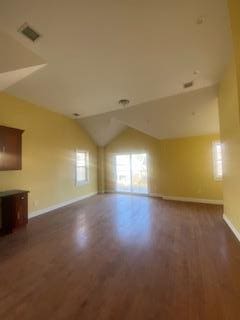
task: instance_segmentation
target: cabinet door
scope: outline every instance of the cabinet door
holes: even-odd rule
[[[5,151],[4,136],[4,130],[1,129],[1,126],[0,129],[0,170],[4,170],[4,155]]]
[[[2,232],[5,234],[11,233],[20,227],[26,225],[28,221],[28,194],[27,192],[23,192],[21,193],[4,197],[1,199],[2,205],[1,204],[2,214]]]
[[[22,150],[21,141],[21,133],[18,131],[9,129],[5,134],[4,140],[5,146],[4,160],[4,164],[5,170],[17,170],[21,169],[21,148]]]
[[[17,228],[26,225],[28,221],[28,202],[27,193],[23,193],[25,194],[20,194],[15,197],[15,211],[14,224],[14,228]]]
[[[21,136],[23,131],[18,129],[11,128],[5,127],[0,127],[0,170],[20,170],[22,166],[22,141]]]

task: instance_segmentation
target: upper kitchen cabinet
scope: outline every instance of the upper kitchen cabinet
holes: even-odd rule
[[[12,128],[4,126],[0,126],[0,171],[15,170],[21,170],[22,168],[22,133],[25,131],[18,129]]]

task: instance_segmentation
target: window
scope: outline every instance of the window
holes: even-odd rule
[[[115,156],[115,175],[116,191],[123,192],[127,192],[147,194],[148,193],[147,172],[147,154],[120,154]]]
[[[218,141],[213,143],[213,160],[214,172],[214,176],[215,180],[222,180],[223,175],[222,160],[222,150],[221,143]]]
[[[89,179],[89,157],[88,152],[84,151],[76,151],[76,184],[79,185],[88,183]]]

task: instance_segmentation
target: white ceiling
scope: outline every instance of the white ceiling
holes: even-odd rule
[[[6,33],[0,32],[0,57],[1,55],[0,64],[0,90],[4,90],[38,70],[46,65],[44,61],[38,56],[25,47]]]
[[[5,31],[47,62],[46,66],[8,88],[9,93],[67,115],[77,112],[84,117],[98,114],[120,108],[117,102],[122,98],[128,98],[131,102],[130,106],[178,94],[183,93],[182,84],[195,78],[194,90],[213,85],[218,82],[230,52],[230,42],[227,7],[225,0],[123,0],[90,0],[86,1],[78,0],[63,0],[59,1],[1,0],[0,5],[0,28]],[[31,43],[16,31],[26,21],[43,35],[37,43]],[[205,16],[205,22],[201,25],[195,24],[198,16]],[[182,110],[175,105],[176,118]],[[200,70],[200,75],[193,75],[194,70]]]
[[[86,118],[78,120],[81,126],[82,127],[86,130],[95,142],[100,146],[104,146],[108,144],[108,143],[122,132],[127,128],[127,125],[126,125],[118,120],[115,116],[114,112],[109,112],[109,113],[93,116]]]
[[[129,108],[79,120],[81,125],[85,127],[97,144],[102,146],[106,145],[117,135],[128,126],[150,135],[159,139],[164,139],[214,134],[219,132],[218,104],[217,93],[217,87],[209,87],[166,98],[163,98]]]

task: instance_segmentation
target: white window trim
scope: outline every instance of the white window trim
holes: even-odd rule
[[[213,161],[213,172],[214,180],[217,181],[222,181],[223,179],[223,173],[222,176],[218,176],[217,172],[216,161],[217,163],[216,154],[216,145],[220,144],[221,146],[221,141],[217,140],[212,143],[212,147]],[[223,164],[223,160],[221,158],[222,162],[222,166]]]
[[[90,179],[89,178],[89,151],[80,149],[76,149],[75,152],[75,184],[77,187],[89,184]],[[83,181],[78,181],[77,178],[77,153],[85,153],[86,155],[86,173],[87,179]]]

